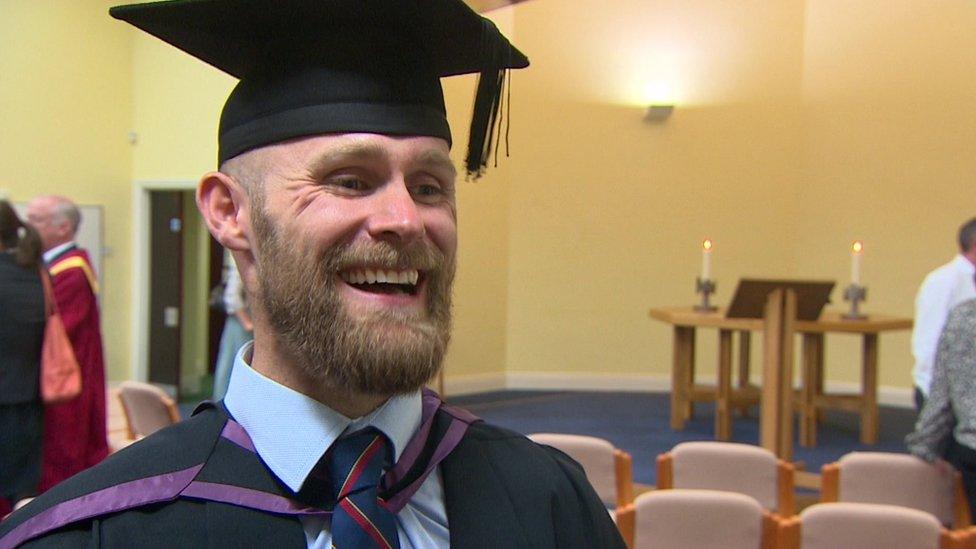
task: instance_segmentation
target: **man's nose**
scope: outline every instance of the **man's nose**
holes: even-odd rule
[[[402,242],[408,242],[418,239],[424,234],[425,228],[418,206],[410,192],[402,181],[387,183],[374,194],[375,203],[367,221],[366,229],[373,238],[380,240],[390,240]]]

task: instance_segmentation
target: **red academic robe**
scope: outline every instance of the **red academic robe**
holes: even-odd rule
[[[86,251],[76,248],[71,248],[54,259],[49,265],[56,302],[81,370],[82,378],[82,393],[71,401],[46,407],[44,421],[43,464],[40,490],[44,491],[65,479],[100,462],[108,455],[106,420],[105,372],[98,306],[96,299],[97,285]]]

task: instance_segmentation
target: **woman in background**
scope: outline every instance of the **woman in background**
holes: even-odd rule
[[[224,261],[224,275],[225,287],[222,298],[224,309],[227,315],[223,330],[216,362],[212,397],[215,402],[222,399],[226,393],[237,353],[242,346],[253,339],[253,326],[250,316],[245,292],[236,263],[225,250]]]
[[[39,367],[45,320],[45,310],[43,289],[40,277],[41,261],[41,240],[36,231],[22,222],[9,202],[0,199],[0,517],[6,515],[18,500],[35,495],[40,478],[43,419],[43,406],[39,396]]]

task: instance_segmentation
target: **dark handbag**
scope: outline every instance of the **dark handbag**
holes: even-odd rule
[[[73,399],[81,393],[82,385],[80,368],[57,307],[48,273],[42,270],[40,274],[44,291],[46,318],[41,358],[41,377],[40,381],[42,401],[46,404],[57,404]]]

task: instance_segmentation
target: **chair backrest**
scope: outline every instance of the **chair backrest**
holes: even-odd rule
[[[612,507],[632,502],[632,476],[630,456],[614,447],[608,440],[589,436],[553,433],[535,433],[527,436],[535,442],[553,447],[565,453],[581,464],[590,483],[605,504]]]
[[[793,514],[793,485],[792,466],[782,462],[770,451],[762,447],[737,443],[705,441],[678,443],[670,452],[658,457],[658,487],[718,490],[737,492],[752,497],[767,509],[785,515]],[[669,458],[671,462],[670,467],[663,466]]]
[[[902,506],[864,503],[819,503],[806,508],[797,516],[784,522],[780,528],[779,545],[782,549],[890,549],[901,548],[924,549],[938,549],[946,544],[948,533],[931,514]]]
[[[150,384],[133,381],[124,381],[119,386],[119,395],[132,438],[147,436],[162,428],[179,421],[179,413],[175,403],[164,391]]]
[[[929,463],[909,454],[874,452],[853,452],[845,455],[833,464],[825,465],[822,471],[822,501],[828,502],[832,501],[897,505],[927,512],[935,516],[942,524],[958,528],[968,526],[969,519],[960,479],[944,475]]]
[[[636,497],[634,503],[625,507],[618,515],[623,535],[628,539],[630,549],[654,548],[659,549],[684,549],[688,548],[705,549],[758,549],[771,546],[776,534],[775,522],[756,500],[748,496],[732,492],[705,490],[670,489],[647,492]]]

